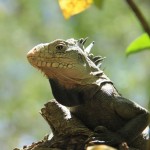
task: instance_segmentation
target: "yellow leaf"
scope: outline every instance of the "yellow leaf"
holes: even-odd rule
[[[66,19],[70,18],[70,17],[83,11],[89,7],[93,2],[93,0],[59,0],[59,4],[63,14]]]

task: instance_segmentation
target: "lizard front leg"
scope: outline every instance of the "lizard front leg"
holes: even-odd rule
[[[103,92],[99,98],[101,98],[101,97],[106,100],[110,100],[111,105],[112,104],[110,109],[112,109],[116,116],[117,117],[122,118],[120,119],[125,120],[125,124],[120,128],[116,129],[116,131],[115,132],[107,129],[108,128],[102,127],[96,127],[95,129],[95,133],[90,139],[93,143],[106,144],[114,146],[115,145],[120,145],[120,144],[125,142],[129,145],[138,145],[137,147],[141,148],[139,149],[141,150],[145,150],[147,149],[142,147],[146,147],[146,138],[142,136],[142,134],[143,130],[147,127],[150,121],[150,119],[149,121],[150,116],[149,112],[145,109],[137,104],[129,100],[122,97],[118,94],[116,94],[115,87],[114,89],[113,85],[107,84],[101,88],[102,92]],[[136,143],[139,142],[138,144]]]

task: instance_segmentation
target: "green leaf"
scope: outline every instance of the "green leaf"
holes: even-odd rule
[[[126,54],[129,55],[129,54],[134,53],[145,50],[150,50],[150,37],[148,36],[149,35],[145,33],[143,34],[132,42],[127,48],[126,50]]]
[[[101,9],[103,2],[103,0],[93,0],[96,7],[100,9]]]

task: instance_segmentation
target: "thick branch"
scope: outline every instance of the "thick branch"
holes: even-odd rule
[[[72,115],[68,109],[55,101],[51,101],[47,103],[46,103],[44,108],[41,109],[41,114],[48,123],[50,127],[52,130],[54,137],[53,135],[52,139],[45,138],[41,141],[34,143],[30,146],[24,146],[23,150],[76,150],[83,150],[85,146],[85,142],[87,139],[93,132],[91,131],[80,122],[76,117]],[[16,149],[14,150],[18,150],[20,149]]]
[[[146,32],[147,32],[150,37],[150,28],[148,24],[148,23],[144,17],[142,13],[133,1],[134,0],[126,0],[126,1],[137,17],[140,22],[142,26],[145,31]]]
[[[63,106],[54,100],[53,101],[46,103],[44,108],[41,109],[41,115],[43,116],[50,126],[54,135],[58,135],[56,134],[63,135],[73,135],[84,134],[82,135],[88,136],[94,132],[91,131],[82,124],[76,117],[72,115],[68,109],[64,106]]]
[[[13,150],[85,150],[85,143],[88,138],[93,132],[86,127],[81,121],[71,114],[70,115],[70,111],[65,107],[58,103],[54,100],[55,101],[51,101],[45,104],[44,108],[41,109],[41,114],[48,123],[53,132],[53,136],[54,135],[51,139],[48,139],[48,136],[44,137],[44,139],[35,143],[31,143],[33,144],[29,146],[24,146],[23,149],[19,149],[17,148]],[[87,150],[116,150],[116,149],[106,145],[96,145],[90,146],[88,145],[86,149]],[[119,150],[129,150],[125,147],[128,147],[123,143],[119,146]]]

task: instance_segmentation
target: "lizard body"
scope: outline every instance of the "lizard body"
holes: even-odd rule
[[[122,97],[118,92],[111,81],[104,73],[99,67],[101,65],[102,57],[94,56],[89,52],[94,43],[91,43],[86,49],[84,46],[86,39],[81,39],[77,40],[73,39],[63,40],[59,39],[48,43],[40,44],[36,46],[28,52],[27,57],[30,63],[35,67],[39,69],[46,75],[49,80],[52,90],[54,96],[59,103],[70,108],[71,113],[77,116],[88,128],[97,132],[99,136],[94,137],[95,141],[104,141],[104,143],[111,145],[118,145],[123,142],[126,142],[130,145],[141,150],[145,150],[145,146],[146,138],[142,133],[148,125],[149,121],[149,112],[145,109],[137,104],[127,99]]]

